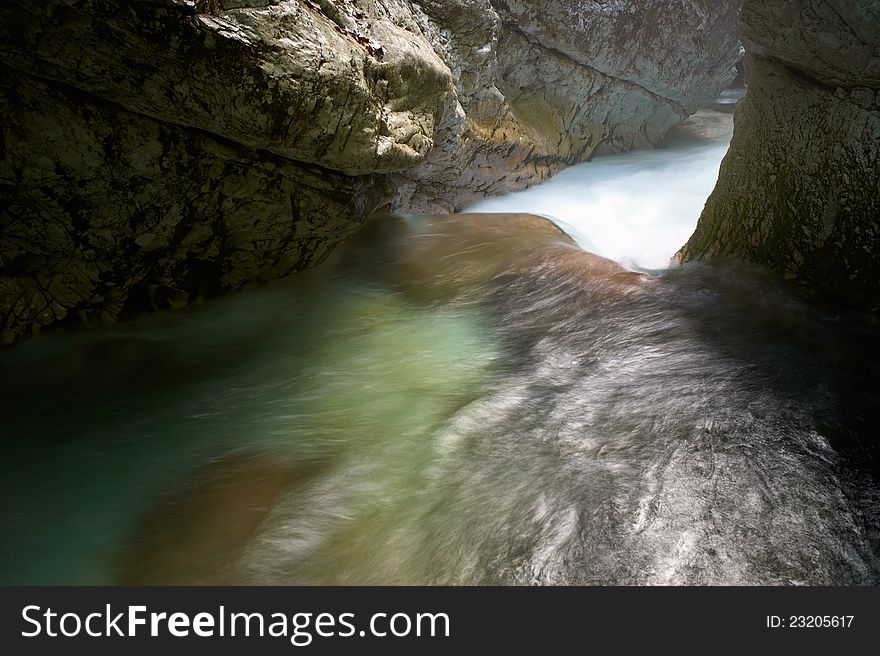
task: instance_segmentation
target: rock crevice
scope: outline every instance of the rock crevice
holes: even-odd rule
[[[152,0],[134,3],[115,0],[9,0],[0,7],[0,49],[5,67],[0,97],[0,342],[9,343],[59,322],[105,320],[155,308],[183,306],[207,295],[280,276],[315,264],[378,208],[433,213],[459,209],[483,195],[524,188],[573,163],[589,159],[599,147],[621,150],[657,142],[666,130],[727,85],[737,55],[736,0],[710,3],[702,14],[681,0],[619,1],[612,16],[603,2],[471,0]]]

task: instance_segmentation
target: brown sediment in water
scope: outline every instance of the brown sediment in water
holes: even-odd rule
[[[3,361],[10,389],[21,387],[20,371],[48,380],[60,357],[74,358],[63,377],[52,375],[51,389],[31,385],[27,397],[1,394],[8,435],[0,465],[10,504],[0,536],[7,553],[2,580],[27,583],[228,584],[732,584],[877,582],[876,529],[876,452],[871,427],[877,424],[876,324],[849,323],[807,302],[771,274],[730,262],[695,263],[648,277],[581,250],[541,217],[514,215],[449,217],[398,217],[370,225],[359,248],[305,289],[300,278],[163,318],[121,325],[108,333],[111,343],[67,335]]]
[[[245,547],[268,515],[276,501],[283,493],[310,479],[319,468],[315,466],[305,466],[267,455],[235,454],[211,462],[202,467],[189,482],[166,496],[140,521],[121,564],[118,583],[124,585],[215,585],[233,582],[235,566]]]
[[[384,217],[368,228],[360,238],[385,248],[386,277],[409,301],[430,302],[456,297],[484,295],[504,284],[529,281],[551,286],[563,280],[584,290],[584,303],[600,302],[625,295],[641,287],[647,277],[624,269],[613,261],[585,252],[551,222],[539,216],[462,214],[450,216]],[[208,463],[192,476],[191,480],[162,498],[138,524],[120,568],[119,582],[131,585],[183,585],[235,583],[243,578],[238,565],[274,507],[319,473],[319,467],[261,454],[234,454]],[[346,542],[370,541],[372,533],[359,536],[360,524],[344,533]],[[360,243],[358,253],[372,252]]]
[[[378,260],[382,260],[380,269],[387,283],[413,301],[428,303],[445,302],[453,298],[468,300],[483,294],[488,283],[499,276],[551,268],[576,272],[593,281],[604,280],[609,290],[623,291],[643,281],[647,277],[627,270],[611,260],[583,251],[568,234],[546,218],[530,214],[496,214],[465,213],[452,215],[420,216],[384,216],[375,218],[354,240],[352,250],[361,260],[364,252],[373,254],[366,264],[374,268]]]

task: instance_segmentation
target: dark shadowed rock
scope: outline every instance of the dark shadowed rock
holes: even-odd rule
[[[3,124],[0,159],[0,337],[5,344],[61,321],[108,320],[150,309],[185,305],[203,296],[288,274],[316,263],[378,208],[433,213],[457,210],[480,196],[523,188],[572,163],[589,159],[600,145],[618,150],[658,141],[665,131],[723,88],[731,77],[738,47],[735,26],[737,3],[660,0],[649,2],[503,2],[499,0],[154,0],[133,3],[116,0],[11,0],[0,7],[0,52],[5,66],[0,101]]]
[[[679,255],[686,260],[726,253],[737,255],[874,307],[880,302],[880,5],[869,0],[849,1],[746,0],[742,12],[743,32],[749,52],[746,63],[749,92],[736,114],[734,140],[722,167],[718,185],[709,200],[695,233]]]

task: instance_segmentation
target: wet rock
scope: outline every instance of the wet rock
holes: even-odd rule
[[[646,279],[640,274],[627,271],[617,263],[584,251],[564,231],[544,217],[528,214],[460,213],[453,215],[375,217],[353,239],[342,260],[343,267],[366,274],[380,272],[384,282],[409,300],[430,305],[451,302],[474,302],[485,299],[486,291],[494,281],[531,275],[538,278],[559,274],[601,289],[610,294],[627,293]]]
[[[873,2],[805,2],[746,0],[743,9],[743,31],[749,53],[746,64],[749,93],[736,112],[734,140],[722,167],[718,184],[707,204],[694,235],[679,255],[686,260],[730,253],[770,267],[790,278],[799,279],[874,308],[880,303],[880,104],[880,8]]]
[[[618,150],[656,142],[668,128],[714,96],[731,79],[738,48],[734,26],[737,2],[705,3],[680,0],[605,3],[400,0],[156,0],[134,3],[87,0],[12,0],[0,6],[0,51],[4,64],[0,104],[4,127],[0,144],[0,335],[8,343],[57,323],[108,320],[156,308],[184,306],[204,296],[281,276],[314,265],[378,208],[433,214],[458,209],[484,195],[521,189],[570,164],[589,159],[600,146]]]
[[[314,264],[361,225],[364,214],[381,199],[369,176],[352,178],[209,137],[203,133],[127,112],[89,96],[79,96],[25,75],[4,72],[2,87],[3,154],[13,179],[0,187],[3,210],[0,214],[0,339],[6,344],[60,321],[101,322],[147,310],[185,305],[205,296],[278,277]]]
[[[187,484],[169,494],[141,519],[121,563],[118,582],[123,585],[218,585],[235,580],[236,562],[261,523],[269,514],[275,501],[287,490],[313,475],[312,471],[266,455],[246,454],[233,454],[209,463],[196,472]]]
[[[739,48],[736,28],[739,2],[710,3],[670,0],[607,3],[464,0],[445,2],[429,0],[420,4],[441,30],[441,38],[426,33],[453,73],[457,104],[439,128],[446,134],[418,168],[406,172],[394,209],[433,213],[460,209],[482,196],[519,190],[548,177],[565,166],[590,159],[601,148],[617,152],[658,143],[669,128],[715,99],[734,77]]]

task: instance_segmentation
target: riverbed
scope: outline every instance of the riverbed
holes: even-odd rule
[[[874,319],[834,306],[765,270],[731,260],[667,267],[690,233],[715,179],[729,136],[729,117],[715,111],[676,129],[662,149],[596,158],[526,192],[486,201],[471,209],[497,214],[378,218],[316,270],[197,306],[92,329],[43,335],[0,353],[0,550],[0,582],[7,584],[826,584],[878,583],[880,492],[877,477],[878,328]]]

